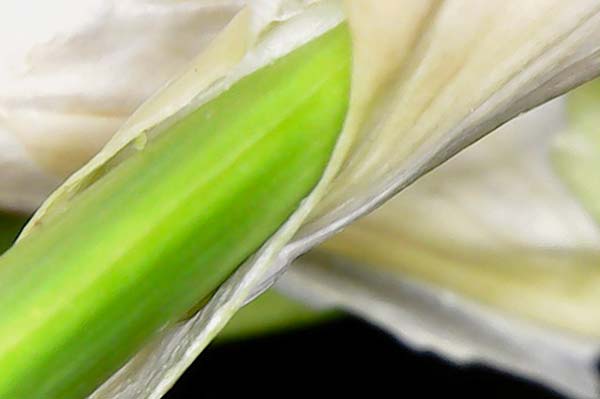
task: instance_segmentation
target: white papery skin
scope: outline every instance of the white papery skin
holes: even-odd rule
[[[564,102],[561,98],[512,121],[409,187],[372,214],[353,224],[299,261],[278,283],[279,289],[298,299],[324,306],[340,307],[371,321],[417,348],[436,351],[460,362],[480,361],[532,377],[568,394],[585,398],[595,397],[599,387],[595,364],[600,346],[600,321],[597,310],[600,299],[600,228],[558,177],[551,162],[551,148],[566,128]]]
[[[60,182],[96,154],[137,107],[189,63],[223,28],[246,2],[239,0],[55,0],[3,0],[0,8],[0,208],[29,212],[39,205]]]
[[[385,272],[397,272],[447,287],[495,306],[575,332],[600,339],[600,314],[594,311],[600,301],[600,228],[560,180],[550,164],[550,145],[553,138],[565,128],[563,111],[558,102],[546,106],[506,126],[408,188],[384,206],[323,244],[322,249],[365,263],[369,263]]]

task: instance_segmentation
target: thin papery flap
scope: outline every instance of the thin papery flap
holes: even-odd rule
[[[564,101],[562,97],[512,121],[417,182],[370,215],[358,221],[317,248],[282,278],[279,288],[300,300],[324,302],[349,310],[375,323],[419,348],[433,349],[460,361],[480,361],[531,377],[570,394],[587,398],[595,395],[599,386],[595,362],[600,348],[600,321],[597,316],[600,252],[600,227],[554,171],[550,156],[553,142],[566,128]]]
[[[359,262],[373,264],[372,269],[409,277],[442,287],[498,309],[575,333],[600,338],[600,319],[596,310],[599,302],[600,270],[600,229],[575,196],[570,193],[554,171],[550,159],[550,144],[565,126],[561,100],[539,108],[511,122],[423,178],[367,217],[358,221],[318,248]]]
[[[343,309],[376,325],[418,350],[432,351],[460,364],[482,363],[533,379],[567,395],[583,399],[596,398],[599,389],[597,367],[598,343],[550,329],[519,319],[463,297],[451,291],[424,282],[373,271],[371,265],[352,263],[345,259],[308,255],[298,261],[278,282],[276,287],[290,297],[306,302]]]
[[[290,261],[355,219],[370,211],[423,174],[510,118],[596,75],[600,62],[597,56],[600,31],[600,1],[516,1],[480,4],[466,1],[427,2],[415,1],[349,1],[345,4],[353,37],[354,55],[351,107],[335,150],[319,184],[277,233],[223,285],[204,308],[190,320],[166,331],[93,395],[97,398],[160,397],[224,325],[234,312],[253,296],[266,288]],[[44,204],[24,233],[28,235],[43,218],[56,217],[68,206],[70,198],[82,191],[122,159],[161,132],[163,126],[219,94],[239,79],[337,25],[345,16],[339,1],[290,1],[255,1],[237,17],[185,74],[144,105],[106,147],[89,164],[74,175]]]
[[[434,349],[457,360],[482,361],[535,378],[557,389],[586,398],[596,395],[599,380],[595,365],[600,344],[600,321],[597,316],[600,252],[600,228],[588,211],[593,195],[596,168],[590,166],[600,158],[596,151],[598,82],[594,81],[563,98],[558,99],[512,121],[423,178],[367,217],[356,222],[315,250],[314,255],[297,262],[292,271],[283,276],[279,286],[283,291],[302,300],[324,302],[352,311],[375,323],[419,348]],[[558,154],[562,163],[587,190],[588,196],[576,196],[553,167]]]
[[[422,175],[512,117],[545,101],[596,75],[600,66],[600,31],[598,27],[600,2],[594,1],[530,1],[472,3],[468,1],[446,1],[440,2],[350,1],[346,3],[353,35],[354,63],[353,88],[359,87],[359,94],[353,91],[352,104],[344,132],[330,166],[341,165],[328,187],[326,196],[320,200],[294,239],[283,249],[279,266],[283,267],[292,259],[303,253],[357,218],[372,210]],[[411,29],[404,31],[389,21],[406,21]],[[369,65],[375,65],[375,74],[358,73],[369,70]],[[273,279],[281,270],[274,266],[270,272]],[[380,67],[379,59],[389,60],[390,64]],[[397,51],[406,51],[401,56],[391,56]],[[267,280],[258,291],[269,284]]]
[[[429,169],[463,147],[515,115],[548,99],[575,82],[563,82],[560,88],[554,77],[565,74],[584,58],[596,53],[600,46],[589,49],[593,25],[598,20],[600,7],[597,1],[562,2],[541,0],[542,1],[476,3],[465,1],[426,2],[367,1],[348,1],[355,53],[353,90],[359,88],[352,112],[361,112],[357,106],[368,106],[367,114],[356,122],[359,134],[326,200],[321,203],[316,214],[322,214],[328,208],[336,208],[362,188],[398,175],[400,171],[409,174],[414,165]],[[588,79],[597,69],[595,56],[590,58],[588,74],[578,74],[577,79]],[[412,27],[404,32],[398,25]],[[593,29],[594,38],[598,38],[598,29]],[[375,65],[375,73],[370,73],[371,65]],[[379,60],[386,66],[379,68]]]

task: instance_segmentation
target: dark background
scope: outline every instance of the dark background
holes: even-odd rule
[[[347,395],[369,393],[369,397],[450,398],[506,399],[511,398],[538,399],[557,399],[561,396],[528,381],[481,366],[461,367],[455,366],[432,354],[414,352],[379,330],[353,318],[345,318],[339,320],[270,336],[223,344],[212,344],[196,361],[166,397],[166,399],[231,397],[242,394],[251,397],[287,397],[291,394],[298,395],[308,395],[319,398],[325,395]]]

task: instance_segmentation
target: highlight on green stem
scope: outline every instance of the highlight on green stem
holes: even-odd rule
[[[339,313],[328,309],[316,309],[278,293],[274,288],[267,291],[238,311],[216,339],[216,343],[228,343],[233,341],[252,338],[313,325],[336,317]],[[28,219],[24,215],[0,213],[0,254],[10,247],[16,239],[19,232]]]
[[[88,394],[123,364],[147,341],[208,296],[288,218],[321,177],[342,127],[348,104],[350,77],[350,42],[346,25],[340,26],[236,83],[221,95],[166,127],[164,132],[109,172],[71,202],[67,211],[50,217],[0,257],[0,398],[79,398]]]

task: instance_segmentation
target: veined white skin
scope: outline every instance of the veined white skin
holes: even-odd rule
[[[479,3],[448,1],[349,0],[344,2],[354,39],[354,75],[352,105],[345,129],[322,181],[287,223],[245,264],[219,290],[206,307],[189,321],[166,332],[96,393],[95,397],[133,398],[142,397],[160,397],[238,308],[272,283],[291,261],[357,218],[372,210],[423,174],[512,117],[553,97],[598,74],[600,0],[578,0],[567,3],[555,0],[539,0]],[[159,135],[161,119],[170,118],[217,95],[238,79],[336,25],[343,17],[342,2],[333,0],[313,1],[254,1],[220,37],[221,41],[208,59],[199,59],[182,78],[144,105],[96,157],[67,181],[43,206],[35,220],[57,211],[91,181],[98,167],[117,159],[147,128]],[[15,133],[38,164],[60,178],[73,166],[32,148],[32,142],[22,138],[30,133]],[[34,127],[32,116],[11,111],[11,132],[21,131],[24,120]],[[207,71],[211,78],[194,77],[192,72],[197,66]],[[196,91],[174,90],[182,82],[191,83]],[[175,4],[230,4],[234,3],[195,1]],[[126,95],[121,104],[128,104]]]
[[[595,396],[598,386],[595,364],[600,346],[600,321],[597,316],[600,251],[600,227],[559,177],[551,162],[551,150],[556,139],[561,139],[567,128],[563,97],[510,122],[418,181],[370,215],[356,222],[302,259],[283,276],[278,286],[283,292],[317,305],[340,307],[363,317],[419,348],[436,351],[459,361],[481,361],[535,378],[566,393],[586,398]]]
[[[140,104],[186,66],[196,55],[204,49],[242,7],[245,0],[187,0],[183,1],[161,0],[59,0],[50,2],[42,0],[5,0],[0,6],[0,208],[28,212],[36,208],[58,184],[97,153]]]

